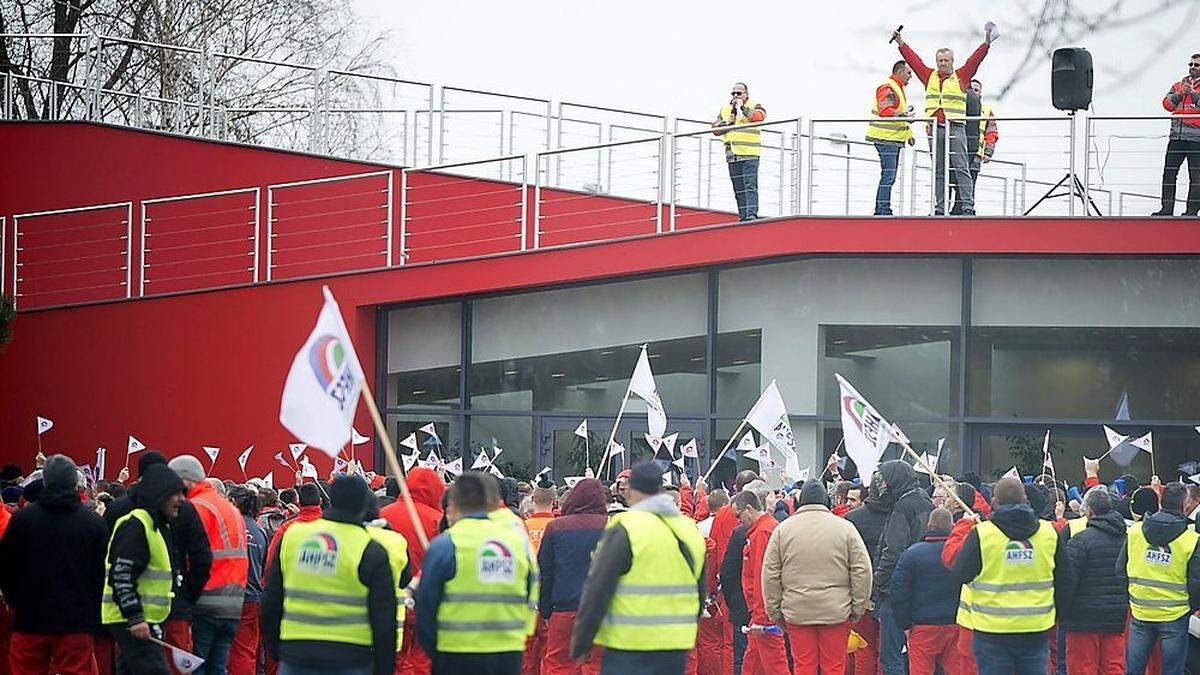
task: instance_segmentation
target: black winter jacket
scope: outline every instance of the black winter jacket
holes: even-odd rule
[[[1160,510],[1146,517],[1141,524],[1143,532],[1148,543],[1155,546],[1167,546],[1188,528],[1187,518],[1180,513]],[[1192,610],[1200,609],[1200,546],[1197,546],[1188,562],[1186,583],[1189,597],[1189,603]],[[1126,567],[1127,563],[1127,548],[1122,546],[1116,565],[1117,580],[1123,587],[1127,586],[1128,578]]]
[[[855,526],[870,555],[873,568],[878,565],[879,546],[885,525],[890,514],[890,507],[886,504],[873,497],[868,497],[861,506],[846,513],[844,517]]]
[[[60,480],[47,468],[45,489],[38,501],[15,512],[0,542],[0,587],[8,604],[15,610],[14,629],[23,633],[44,634],[86,633],[99,630],[101,593],[104,582],[104,557],[107,544],[107,530],[101,517],[81,503],[75,488],[76,470],[71,463],[69,475]]]
[[[742,586],[743,550],[747,541],[748,525],[738,525],[732,532],[724,557],[720,565],[719,575],[721,591],[727,607],[729,621],[736,627],[748,625],[750,617]]]
[[[1067,537],[1069,530],[1064,529],[1060,546],[1066,546],[1067,558],[1066,574],[1062,578],[1062,603],[1058,608],[1058,623],[1064,630],[1072,632],[1119,634],[1125,630],[1128,601],[1126,585],[1119,580],[1116,571],[1116,562],[1125,547],[1126,537],[1126,523],[1117,511],[1111,511],[1106,514],[1089,520],[1086,529],[1073,536]]]
[[[143,610],[137,588],[138,579],[148,566],[150,556],[146,530],[138,519],[130,518],[114,530],[107,554],[109,571],[106,583],[111,589],[114,600],[127,622],[131,625],[144,621]],[[158,464],[148,467],[139,482],[139,489],[133,499],[131,507],[144,509],[151,514],[155,528],[163,533],[169,544],[169,523],[161,508],[163,502],[170,494],[184,491],[182,482],[176,474],[165,465]],[[179,583],[180,575],[172,556],[171,565],[176,588]]]
[[[900,495],[885,524],[879,547],[878,563],[875,568],[872,598],[877,604],[890,594],[890,580],[899,558],[908,547],[919,540],[925,531],[929,515],[933,508],[931,499],[917,484],[915,473],[911,465],[901,460],[892,460],[883,463],[879,469],[889,492]]]

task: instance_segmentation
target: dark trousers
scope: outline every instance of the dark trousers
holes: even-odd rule
[[[759,157],[743,157],[727,163],[734,192],[738,207],[739,221],[745,221],[758,219],[758,179]]]
[[[903,652],[906,644],[906,637],[904,629],[899,626],[894,617],[891,598],[880,600],[873,613],[879,624],[879,654],[881,669],[885,675],[905,675],[907,671],[908,661],[906,656]]]
[[[1044,674],[1048,672],[1049,646],[1047,638],[1032,644],[1023,643],[1019,646],[1014,646],[998,641],[992,641],[975,632],[973,645],[978,675],[1031,675],[1037,673]]]
[[[880,160],[881,172],[876,195],[874,215],[893,215],[890,202],[892,189],[896,181],[900,153],[902,145],[895,143],[874,142]]]
[[[601,675],[684,675],[689,650],[658,651],[628,651],[605,648],[601,668]]]
[[[1200,141],[1191,141],[1172,139],[1168,143],[1164,165],[1161,201],[1163,214],[1173,214],[1176,196],[1176,183],[1179,171],[1184,161],[1188,162],[1189,187],[1187,203],[1184,215],[1197,215],[1200,210]]]
[[[432,656],[432,675],[521,675],[523,652],[517,652],[485,653],[454,653],[438,652]]]
[[[194,653],[206,661],[197,672],[203,675],[227,675],[227,661],[233,643],[239,629],[240,620],[219,618],[200,613],[193,613],[192,634]]]
[[[733,667],[733,675],[742,675],[743,669],[744,656],[748,646],[748,635],[741,633],[741,625],[733,625],[732,651]]]
[[[140,640],[132,636],[125,625],[115,625],[110,627],[117,648],[116,675],[171,675],[163,648],[148,640]]]
[[[1151,652],[1156,642],[1160,642],[1163,675],[1183,675],[1186,661],[1190,614],[1186,614],[1174,621],[1160,622],[1148,622],[1133,618],[1128,627],[1126,643],[1126,673],[1144,673]]]

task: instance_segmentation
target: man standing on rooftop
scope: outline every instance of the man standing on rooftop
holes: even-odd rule
[[[975,216],[973,183],[970,172],[970,154],[967,147],[966,122],[966,92],[982,61],[988,52],[993,36],[990,30],[986,32],[984,42],[971,55],[962,67],[954,69],[954,52],[947,47],[939,48],[935,55],[936,70],[930,68],[904,40],[898,29],[892,35],[904,59],[926,87],[924,113],[925,118],[936,118],[937,124],[928,128],[931,152],[936,156],[935,190],[936,194],[935,216],[945,213],[945,160],[947,133],[949,137],[949,161],[951,169],[951,181],[958,192],[963,215]]]
[[[741,221],[755,220],[758,216],[758,170],[761,153],[761,135],[759,127],[727,130],[723,128],[766,121],[765,107],[750,100],[747,85],[738,81],[732,85],[730,93],[731,100],[719,110],[717,119],[713,123],[714,135],[721,136],[724,142],[725,154]]]

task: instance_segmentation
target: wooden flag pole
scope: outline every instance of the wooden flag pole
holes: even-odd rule
[[[585,444],[585,469],[590,469],[590,431],[584,436]]]
[[[625,393],[607,443],[606,443],[603,456],[597,470],[596,475],[601,476],[609,462],[611,451],[611,447],[615,439],[615,435],[627,405],[631,391],[632,377]]]
[[[930,468],[923,458],[914,451],[907,442],[893,435],[893,439],[922,466],[931,477],[932,480],[949,493],[953,500],[961,506],[966,514],[977,517],[977,515],[958,495],[956,490],[951,489],[934,470]]]
[[[404,474],[397,459],[396,454],[368,384],[364,378],[361,394],[366,404],[379,438],[384,445],[386,462],[389,470],[397,480],[402,498],[418,539],[423,549],[428,550],[429,542],[416,509],[407,485]]]
[[[843,435],[839,442],[832,454],[832,456],[837,456],[838,451],[842,448],[845,440]],[[819,478],[823,478],[830,468],[828,463],[828,461]],[[833,465],[836,466],[836,463]]]
[[[713,461],[701,480],[707,484],[708,479],[715,468],[723,459],[727,451],[737,438],[741,431],[747,423],[744,418],[731,436],[720,453]]]

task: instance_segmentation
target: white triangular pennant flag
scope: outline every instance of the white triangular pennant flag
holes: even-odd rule
[[[90,465],[83,465],[76,470],[84,477],[89,485],[93,485],[96,481],[92,466]]]
[[[1043,449],[1043,465],[1053,476],[1054,472],[1054,467],[1051,455],[1049,450],[1050,430],[1047,430],[1044,438]]]
[[[166,645],[171,654],[171,659],[175,669],[181,673],[190,674],[202,667],[205,662],[205,660],[191,653],[173,645],[166,643],[160,643]]]
[[[277,453],[274,457],[276,461],[285,467],[289,469],[293,469],[293,465],[289,464],[284,457],[282,451]]]
[[[1123,442],[1130,439],[1128,438],[1130,437],[1120,434],[1107,426],[1102,426],[1105,433],[1109,448],[1111,450],[1115,448]]]
[[[939,459],[943,449],[947,438],[940,438],[937,443],[937,456]]]
[[[491,459],[488,455],[485,449],[481,447],[479,453],[476,457],[471,467],[471,470],[479,470],[484,469],[491,465]]]
[[[273,488],[273,472],[270,472],[263,477],[264,485],[269,488]]]
[[[460,476],[463,471],[463,461],[461,456],[445,465],[446,470],[450,473],[456,476]]]
[[[333,468],[332,470],[334,474],[343,473],[347,473],[350,466],[349,462],[340,457],[335,457],[333,463]]]
[[[405,454],[416,454],[418,450],[418,445],[416,435],[415,433],[411,433],[399,443],[400,446],[410,448],[413,452]]]
[[[409,454],[402,454],[401,457],[404,465],[404,469],[406,473],[410,471],[419,459],[419,455],[415,453]]]
[[[350,441],[352,424],[365,377],[337,303],[329,289],[323,287],[325,301],[312,331],[294,358],[286,380],[280,406],[280,422],[299,440],[321,450],[332,458]]]
[[[758,447],[753,437],[753,432],[748,430],[739,442],[736,449],[740,452],[748,452],[754,450]]]
[[[1196,426],[1193,428],[1198,432],[1196,433],[1200,433],[1200,425]]]
[[[504,475],[494,464],[489,467],[489,472],[496,477],[503,479]]]
[[[239,465],[243,473],[245,472],[245,468],[249,458],[254,448],[253,444],[249,446],[239,455],[238,460]]]
[[[361,461],[362,460],[355,459],[351,464],[356,473],[362,476],[366,477],[366,472]]]
[[[369,441],[370,438],[362,435],[355,429],[352,428],[351,443],[353,445],[360,445]]]
[[[96,479],[97,481],[104,480],[104,476],[106,468],[106,449],[103,447],[99,447],[96,452],[95,471]]]
[[[210,472],[215,463],[220,451],[220,449],[216,447],[210,446],[202,446],[202,449],[210,459]]]
[[[776,381],[772,380],[746,416],[746,422],[760,433],[764,439],[780,451],[785,460],[786,471],[791,475],[799,474],[800,469],[794,443],[793,434],[786,407],[777,386]]]
[[[305,443],[292,443],[288,445],[293,460],[298,461],[300,457],[308,447]]]
[[[319,476],[315,466],[309,461],[307,457],[302,458],[300,463],[301,471],[301,476],[304,478],[309,478],[318,479]]]
[[[127,451],[127,455],[131,455],[146,449],[146,446],[137,439],[131,435],[128,436]]]
[[[656,454],[662,444],[662,438],[655,437],[648,433],[644,434],[644,436],[648,444]]]
[[[676,432],[663,437],[662,442],[672,459],[675,455],[675,447],[679,436],[679,432]]]
[[[1190,481],[1200,486],[1200,473],[1189,476],[1188,478]]]
[[[546,475],[551,473],[552,470],[551,467],[546,466],[540,471],[536,474],[534,478],[534,482],[536,482]]]
[[[855,461],[860,477],[865,484],[869,481],[892,438],[893,426],[877,412],[855,388],[839,374],[834,374],[840,386],[840,402],[839,407],[845,447],[848,456]]]
[[[681,470],[685,470],[685,455],[681,454],[680,456],[672,461],[672,465],[673,464]]]
[[[927,465],[932,470],[936,471],[936,458],[932,458],[929,454],[923,452],[921,455],[921,461],[916,463],[914,467],[914,471],[928,475],[932,475],[929,470],[925,469]]]
[[[54,424],[52,420],[38,416],[36,418],[36,423],[37,433],[39,436],[52,428]]]
[[[680,448],[681,457],[688,457],[698,459],[697,441],[694,437]]]
[[[442,461],[435,449],[431,449],[429,453],[421,463],[421,466],[428,468],[435,469],[442,465]]]
[[[1017,466],[1014,466],[1001,477],[1003,478],[1017,478],[1019,481],[1021,477],[1018,470]]]
[[[442,443],[436,431],[435,424],[431,422],[419,428],[420,431],[430,436],[434,441],[436,445],[440,446]]]
[[[640,398],[645,402],[647,410],[647,422],[650,435],[656,438],[661,438],[665,432],[667,421],[666,415],[654,381],[648,357],[647,346],[643,345],[630,382],[629,391]]]
[[[609,447],[609,457],[613,457],[619,455],[624,455],[626,449],[618,442],[614,440],[611,443]]]
[[[587,421],[585,418],[578,426],[573,434],[582,438],[587,439],[588,437],[588,428]]]
[[[1145,435],[1135,439],[1129,440],[1130,444],[1146,452],[1153,454],[1153,449],[1152,432],[1147,432]]]
[[[747,453],[746,457],[757,461],[762,472],[780,468],[780,466],[773,459],[770,452],[771,444],[765,444]]]
[[[585,478],[584,476],[571,476],[563,478],[568,488],[573,488],[577,483]]]

